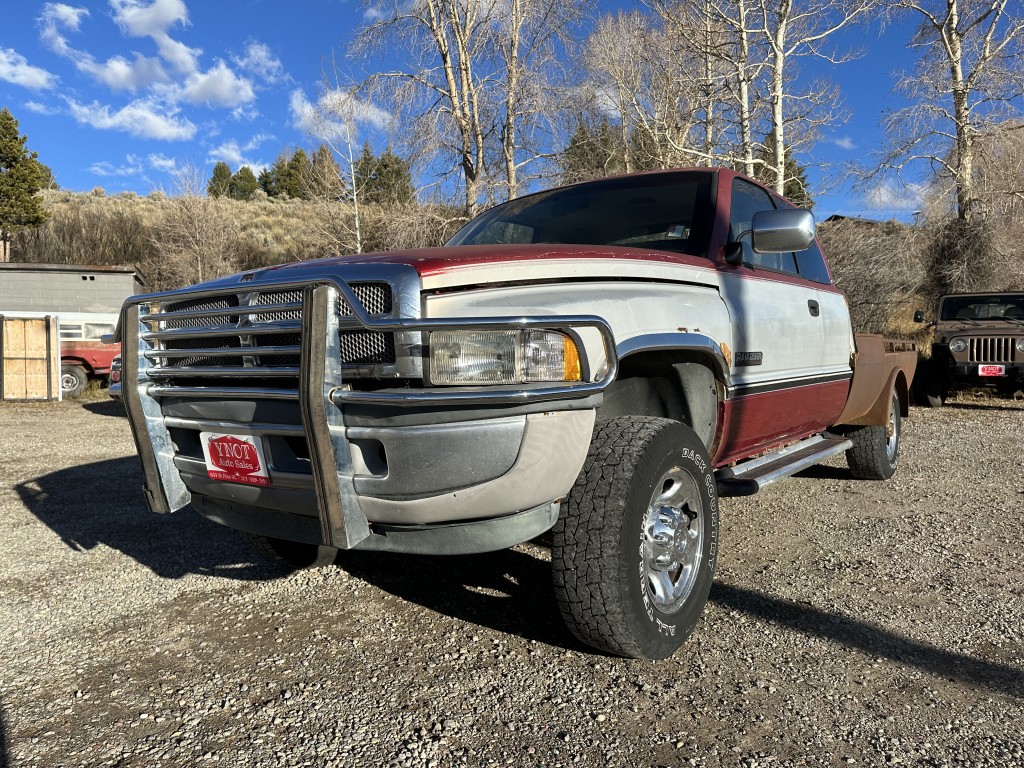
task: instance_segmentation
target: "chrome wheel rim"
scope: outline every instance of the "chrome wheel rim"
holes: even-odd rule
[[[66,392],[74,391],[78,384],[78,379],[74,375],[68,374],[62,374],[60,381],[62,390]]]
[[[701,496],[696,481],[679,467],[674,467],[663,475],[657,486],[644,516],[641,539],[642,575],[648,600],[663,614],[674,614],[683,607],[695,586],[703,555],[704,527]]]
[[[893,399],[888,422],[886,426],[886,453],[888,461],[892,464],[896,461],[898,453],[899,434],[898,433],[898,399],[894,397]]]

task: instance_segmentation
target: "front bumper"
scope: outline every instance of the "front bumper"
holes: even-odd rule
[[[548,527],[583,463],[601,393],[615,376],[616,362],[612,333],[604,321],[594,316],[424,319],[414,316],[419,300],[395,302],[406,311],[391,317],[371,317],[346,281],[334,275],[280,282],[250,281],[243,289],[255,293],[301,292],[301,303],[290,304],[302,342],[294,347],[273,347],[273,352],[298,354],[299,367],[252,367],[264,348],[203,350],[214,356],[246,355],[237,369],[169,367],[165,359],[185,353],[165,351],[162,340],[185,334],[169,317],[193,319],[200,311],[161,310],[243,290],[222,286],[132,298],[122,312],[122,392],[144,470],[147,500],[155,512],[170,512],[191,504],[212,519],[258,533],[273,529],[279,537],[343,548],[384,548],[420,551],[423,541],[472,540],[472,550],[433,545],[435,551],[473,551],[507,545],[508,535],[530,537],[542,519]],[[356,389],[343,374],[338,338],[349,329],[395,335],[421,355],[423,334],[442,329],[516,329],[537,327],[589,333],[601,340],[601,376],[580,384],[517,387],[427,388],[409,386],[380,389]],[[198,436],[204,431],[257,437],[267,458],[270,485],[258,486],[212,480],[207,475]],[[267,307],[245,305],[203,313],[236,320],[247,334]],[[293,388],[265,385],[270,378],[296,382]],[[519,526],[496,522],[517,515]],[[501,535],[478,535],[488,525]],[[200,329],[193,336],[212,335]]]

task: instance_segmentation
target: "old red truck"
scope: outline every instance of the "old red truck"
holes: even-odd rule
[[[144,468],[148,503],[158,513],[190,506],[209,519],[240,530],[265,553],[298,567],[323,562],[350,548],[434,554],[481,552],[517,545],[550,530],[555,595],[569,629],[585,643],[620,655],[658,659],[674,652],[695,627],[707,600],[719,551],[719,497],[750,492],[842,452],[856,477],[883,480],[896,472],[916,355],[912,344],[853,334],[846,304],[815,241],[813,217],[749,178],[727,170],[692,169],[617,177],[540,192],[493,208],[468,223],[446,247],[324,259],[246,272],[178,291],[132,297],[122,311],[123,395]]]

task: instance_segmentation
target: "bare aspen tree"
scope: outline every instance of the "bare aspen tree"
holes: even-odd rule
[[[788,155],[798,144],[787,139],[787,128],[793,127],[802,141],[811,142],[817,129],[836,120],[838,91],[815,84],[801,94],[793,90],[793,70],[798,59],[812,57],[832,64],[850,60],[854,54],[836,52],[827,47],[829,40],[835,33],[866,19],[880,5],[880,0],[750,0],[757,3],[758,34],[767,46],[767,61],[766,88],[771,110],[768,145],[770,152],[768,175],[775,190],[782,195],[787,181],[786,160]]]
[[[586,41],[583,57],[589,80],[589,90],[600,114],[614,116],[624,157],[625,172],[648,168],[669,167],[682,164],[694,154],[693,131],[697,117],[696,105],[700,102],[699,85],[688,72],[689,58],[686,40],[653,26],[649,17],[636,11],[603,17]]]
[[[448,162],[445,173],[460,173],[465,189],[465,207],[470,216],[475,214],[486,178],[486,138],[491,125],[492,106],[487,100],[495,75],[491,58],[497,0],[388,0],[374,9],[379,18],[361,31],[354,42],[352,54],[364,56],[383,50],[401,54],[402,66],[373,75],[364,85],[379,96],[396,115],[407,118],[408,144],[422,154],[442,154],[441,160]]]
[[[650,47],[650,28],[646,18],[638,12],[624,13],[620,11],[615,17],[607,16],[600,18],[596,29],[589,37],[585,46],[583,60],[590,77],[594,101],[598,104],[598,109],[613,114],[620,134],[619,139],[624,155],[624,170],[628,173],[635,170],[635,163],[630,150],[631,102],[643,87],[645,64],[642,57],[643,50]]]
[[[964,222],[985,214],[987,205],[976,187],[977,142],[980,136],[992,133],[1004,120],[1021,116],[1020,100],[1024,94],[1024,67],[1022,61],[1024,26],[1019,4],[1004,0],[898,0],[897,6],[922,23],[908,45],[922,52],[916,71],[902,76],[896,88],[907,98],[908,106],[893,113],[884,124],[893,145],[884,160],[884,167],[900,173],[909,166],[924,162],[952,185],[956,217]]]
[[[326,210],[322,211],[323,234],[339,246],[348,247],[348,243],[342,241],[337,230],[339,226],[351,239],[352,247],[357,254],[363,252],[363,233],[361,207],[361,191],[357,178],[357,115],[359,104],[353,88],[343,88],[337,82],[320,99],[313,116],[311,133],[325,144],[341,161],[340,166],[322,160],[311,164],[310,178],[305,181],[311,192],[310,199]],[[345,218],[341,214],[343,190],[349,201],[352,219],[351,227],[345,225]]]
[[[163,215],[154,231],[154,248],[164,256],[165,284],[186,285],[191,282],[200,282],[232,272],[235,268],[232,247],[237,238],[238,225],[228,211],[232,201],[222,198],[216,199],[203,196],[206,184],[204,173],[194,165],[188,164],[179,167],[174,174],[175,195],[164,202]]]
[[[757,89],[757,82],[764,63],[764,57],[753,44],[751,0],[701,0],[695,3],[672,0],[651,0],[651,6],[669,29],[687,41],[686,47],[701,64],[699,78],[695,84],[700,96],[699,122],[703,136],[703,147],[689,150],[701,165],[724,163],[741,167],[748,175],[753,176],[758,160],[755,156],[755,112],[753,103]]]
[[[499,116],[501,153],[508,199],[519,194],[520,171],[545,156],[538,133],[550,134],[553,116],[561,107],[553,102],[557,90],[555,80],[559,75],[556,47],[567,43],[571,28],[581,15],[584,5],[577,3],[565,3],[560,0],[507,0],[504,6],[496,6],[496,35],[503,73],[496,82],[496,88],[502,91],[503,113]]]

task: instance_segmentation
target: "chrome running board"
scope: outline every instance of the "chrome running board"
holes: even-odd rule
[[[766,486],[816,464],[830,457],[854,447],[851,440],[840,436],[829,436],[817,435],[727,468],[715,472],[718,495],[723,497],[752,495]]]

